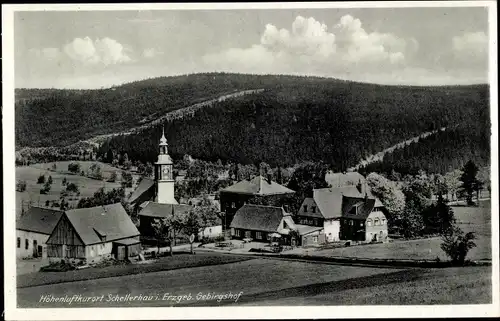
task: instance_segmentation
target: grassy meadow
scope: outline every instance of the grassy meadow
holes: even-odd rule
[[[59,201],[61,191],[66,190],[62,183],[65,177],[67,182],[76,184],[80,192],[80,196],[69,196],[65,198],[71,206],[76,206],[79,199],[92,196],[99,188],[104,188],[106,192],[121,186],[121,174],[122,170],[103,163],[90,161],[62,161],[58,162],[33,164],[29,166],[24,166],[16,167],[16,181],[21,180],[26,181],[26,190],[23,192],[16,191],[16,218],[20,215],[23,202],[26,210],[29,202],[34,206],[45,206],[46,201]],[[93,163],[97,163],[101,168],[103,178],[98,180],[68,172],[68,164],[75,162],[80,163],[80,171],[89,172],[89,168]],[[50,191],[46,194],[39,194],[44,184],[37,184],[37,178],[44,173],[46,181],[51,175],[53,181]],[[116,172],[117,178],[115,182],[107,182],[113,172]],[[134,188],[127,188],[125,192],[127,196]],[[134,181],[136,183],[138,176],[133,174]],[[56,166],[55,170],[51,170],[54,163]]]

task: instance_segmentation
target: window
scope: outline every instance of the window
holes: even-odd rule
[[[355,206],[353,207],[349,210],[350,215],[351,214],[357,214],[357,206]]]
[[[316,212],[316,206],[312,206],[311,209],[313,214],[314,213]]]
[[[25,239],[25,249],[28,250],[29,246],[29,240],[27,239]]]
[[[349,225],[353,226],[354,225],[354,221],[352,220],[350,220],[349,223]]]
[[[385,225],[386,224],[386,220],[385,219],[381,219],[381,225]]]
[[[251,238],[251,231],[246,231],[245,234],[246,239],[247,238]]]
[[[372,226],[372,220],[371,219],[367,219],[367,221],[366,222],[368,227]]]
[[[258,240],[262,239],[262,233],[260,232],[256,232],[256,239],[260,239]]]
[[[362,222],[360,222],[360,226],[363,227],[364,225],[364,223]]]
[[[380,222],[378,218],[375,218],[374,220],[374,224],[375,226],[379,226],[380,224]]]
[[[318,241],[318,236],[313,236],[312,240],[313,240],[314,243],[317,243]]]
[[[231,205],[232,208],[236,208],[236,206],[235,202],[232,202]]]
[[[20,248],[21,246],[21,238],[19,237],[17,237],[17,248]]]
[[[266,237],[267,235],[267,240],[270,241],[271,239],[271,234],[267,233]]]
[[[241,236],[240,231],[241,230],[235,229],[235,234],[238,238],[239,237]]]
[[[317,219],[313,219],[313,223],[315,226],[318,225],[318,220]]]
[[[210,227],[209,229],[209,233],[212,233],[212,229]]]
[[[304,212],[307,212],[307,205],[304,205],[303,208]]]

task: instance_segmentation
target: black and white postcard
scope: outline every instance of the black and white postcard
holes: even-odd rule
[[[165,4],[46,4],[2,5],[3,124],[5,315],[7,320],[165,319],[415,317],[499,316],[498,122],[496,1],[434,1],[430,2],[248,3]]]

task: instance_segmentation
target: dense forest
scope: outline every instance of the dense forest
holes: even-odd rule
[[[449,129],[419,140],[418,143],[412,143],[385,156],[382,161],[375,162],[364,167],[360,168],[359,172],[366,175],[372,172],[389,174],[394,171],[404,175],[408,174],[415,175],[421,170],[435,174],[444,174],[458,168],[462,168],[467,161],[471,160],[480,167],[489,165],[490,161],[490,127],[486,121],[482,126],[478,122],[475,127],[471,121],[466,125],[462,125]]]
[[[64,146],[99,135],[129,130],[165,113],[236,91],[254,89],[267,89],[294,84],[308,83],[333,85],[345,81],[324,78],[271,75],[256,75],[217,73],[206,73],[148,79],[106,89],[92,90],[28,89],[16,89],[15,95],[16,101],[15,110],[16,148],[31,147]]]
[[[179,158],[186,153],[196,158],[214,161],[218,160],[257,165],[263,161],[274,167],[278,165],[285,167],[308,161],[322,161],[330,165],[332,170],[341,171],[355,164],[364,157],[420,133],[444,127],[451,127],[461,124],[477,131],[483,128],[489,128],[489,109],[487,97],[487,86],[423,88],[415,87],[396,87],[349,83],[322,86],[312,83],[289,84],[258,94],[241,97],[221,102],[210,108],[197,111],[193,117],[167,122],[165,128],[172,156]],[[157,154],[157,146],[161,131],[160,126],[131,135],[115,137],[101,147],[100,154],[104,154],[110,149],[116,152],[127,152],[130,158],[144,162],[153,162]],[[483,135],[470,136],[472,146],[482,140]],[[458,144],[450,143],[452,147]]]

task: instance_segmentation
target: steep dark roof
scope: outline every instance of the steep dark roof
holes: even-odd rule
[[[222,190],[222,192],[226,192],[239,194],[256,195],[261,195],[259,196],[268,195],[291,194],[296,192],[273,181],[269,181],[265,178],[261,176],[257,176],[250,181],[246,180],[243,180]]]
[[[78,235],[79,235],[85,245],[95,244],[103,242],[101,238],[104,235],[107,242],[141,235],[121,204],[121,203],[108,205],[95,207],[70,210],[65,212],[66,216]]]
[[[174,215],[186,215],[192,208],[192,206],[183,204],[166,204],[154,202],[147,202],[147,204],[140,210],[139,214],[140,216],[157,217],[159,218],[166,217],[174,213]]]
[[[26,213],[17,220],[16,225],[16,229],[50,235],[57,224],[60,218],[64,212],[59,210],[50,209],[38,207],[31,207]]]
[[[321,210],[316,203],[313,198],[306,198],[299,209],[297,215],[299,216],[303,216],[317,218],[323,218],[323,214],[322,214]],[[312,212],[312,206],[316,206],[315,212]],[[307,205],[307,212],[305,211],[304,210],[304,205]]]
[[[354,219],[360,219],[365,220],[369,215],[372,211],[375,205],[375,199],[371,198],[363,199],[365,198],[359,198],[345,197],[344,195],[342,203],[342,217]],[[357,214],[350,214],[349,212],[353,207],[357,207]]]
[[[341,187],[316,189],[314,189],[314,200],[318,206],[321,211],[322,215],[326,218],[338,218],[342,216],[343,197],[364,199],[365,195],[360,192],[355,186],[345,186]],[[367,189],[366,192],[368,199],[373,199],[374,205],[378,207],[383,205],[378,199],[374,197],[369,189]]]
[[[284,210],[280,207],[267,206],[248,204],[246,204],[237,211],[230,225],[231,228],[235,228],[268,232],[277,232],[282,219],[287,215]]]
[[[155,183],[154,180],[147,178],[143,178],[137,187],[133,192],[131,196],[129,197],[128,202],[132,204],[136,202],[141,196],[147,192],[148,192],[153,188]]]

